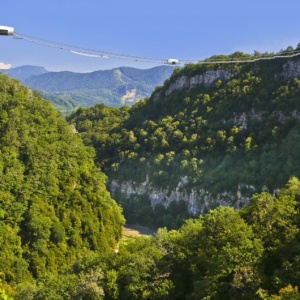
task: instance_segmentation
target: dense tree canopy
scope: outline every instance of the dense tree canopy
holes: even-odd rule
[[[189,65],[176,71],[165,86],[157,88],[153,95],[131,108],[109,108],[102,105],[86,109],[81,108],[68,117],[69,124],[39,94],[0,74],[0,297],[10,300],[157,299],[274,299],[299,299],[300,253],[300,228],[299,109],[300,79],[280,76],[284,65],[273,59],[272,63],[260,62],[250,65],[225,65],[233,74],[227,81],[217,80],[213,85],[175,91],[168,96],[164,94],[169,84],[181,76],[189,76],[219,67],[210,65]],[[182,176],[187,177],[186,191],[200,187],[210,191],[214,195],[219,195],[224,191],[234,191],[241,183],[265,189],[250,196],[249,205],[239,210],[230,207],[233,203],[211,209],[205,214],[189,220],[186,204],[182,201],[174,202],[167,207],[161,203],[152,209],[149,199],[143,196],[138,199],[127,199],[120,193],[118,198],[128,216],[128,220],[160,228],[155,235],[121,239],[121,227],[124,221],[120,208],[110,196],[105,186],[106,176],[100,171],[99,166],[111,180],[142,182],[147,178],[153,186],[175,188]],[[235,53],[233,57],[238,59],[244,53]]]
[[[229,207],[219,207],[196,219],[190,219],[178,230],[159,229],[155,236],[145,236],[123,239],[120,244],[118,253],[110,252],[104,253],[98,252],[80,257],[73,265],[73,267],[62,274],[57,274],[47,271],[35,280],[22,282],[16,285],[0,282],[0,293],[19,299],[41,299],[45,300],[52,299],[128,299],[132,300],[151,299],[179,300],[186,299],[256,299],[261,300],[300,299],[299,286],[300,262],[299,241],[299,218],[300,180],[292,177],[286,187],[274,195],[263,192],[252,197],[250,206],[237,212]]]
[[[15,284],[43,276],[48,272],[52,274],[58,274],[65,271],[80,257],[94,251],[101,252],[112,251],[121,236],[121,226],[124,221],[119,207],[111,198],[105,187],[105,175],[96,168],[93,161],[94,154],[93,149],[83,145],[81,139],[53,107],[38,94],[3,75],[0,74],[0,224],[0,244],[0,267],[1,275],[6,282]]]
[[[87,269],[101,267],[104,273],[103,285],[104,293],[104,299],[255,299],[300,299],[299,289],[299,217],[300,181],[296,178],[291,178],[286,187],[282,189],[275,196],[264,192],[253,197],[249,206],[241,211],[236,211],[229,207],[219,207],[196,219],[189,219],[178,231],[172,230],[160,229],[154,237],[142,237],[121,243],[119,254],[106,256],[99,260],[94,260]],[[266,209],[260,208],[266,198],[270,199],[265,204]]]
[[[93,145],[96,150],[96,162],[108,176],[110,180],[139,183],[148,181],[151,186],[168,191],[175,190],[182,178],[187,178],[185,185],[182,189],[187,193],[192,190],[206,190],[215,197],[229,192],[233,195],[232,199],[223,198],[230,205],[235,205],[237,190],[244,186],[244,196],[250,197],[254,191],[266,189],[271,191],[284,186],[290,176],[300,177],[300,137],[299,113],[300,109],[300,81],[298,77],[283,77],[284,66],[289,62],[299,64],[299,58],[290,59],[260,61],[250,64],[222,64],[217,65],[189,64],[182,68],[177,68],[163,87],[158,87],[151,97],[140,102],[131,108],[113,109],[101,106],[78,110],[67,118],[70,124],[74,124],[87,145]],[[231,74],[227,80],[218,79],[210,85],[200,85],[175,91],[165,96],[166,89],[184,75],[190,77],[219,69],[227,71]],[[125,195],[115,194],[116,199],[124,206],[125,215],[127,219],[140,223],[136,216],[143,211],[151,209],[150,201],[140,196],[124,200]],[[143,224],[154,227],[167,226],[172,229],[181,224],[167,209],[164,214],[168,217],[157,226],[155,212],[152,219],[145,218]],[[233,58],[240,57],[243,53],[234,53]],[[143,209],[137,213],[135,203]],[[186,218],[186,210],[180,218]]]

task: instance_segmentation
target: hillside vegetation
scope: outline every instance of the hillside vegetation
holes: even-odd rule
[[[43,100],[40,94],[33,92],[16,81],[0,74],[0,231],[0,278],[7,283],[14,285],[27,282],[49,275],[56,276],[67,271],[80,258],[98,253],[104,253],[113,250],[121,235],[121,227],[124,221],[119,207],[111,198],[105,187],[105,175],[99,171],[94,164],[93,159],[94,154],[93,149],[84,146],[80,138],[48,101]]]
[[[298,115],[299,81],[297,77],[284,75],[284,64],[288,61],[261,62],[250,66],[230,65],[231,77],[221,82],[217,80],[212,85],[178,89],[164,97],[170,85],[189,72],[203,71],[203,66],[188,66],[176,72],[165,86],[157,89],[152,96],[132,108],[111,108],[101,105],[87,109],[81,108],[69,117],[69,122],[76,124],[79,135],[41,95],[0,74],[0,298],[8,300],[131,300],[156,299],[164,300],[203,299],[222,300],[233,299],[270,300],[299,299],[300,253],[300,180],[290,175],[299,173],[299,119]],[[180,187],[187,193],[204,185],[216,196],[223,189],[217,180],[224,181],[226,191],[234,190],[234,184],[255,184],[259,187],[264,184],[276,187],[276,191],[255,193],[244,208],[239,209],[221,205],[193,219],[189,219],[177,230],[159,229],[154,236],[120,239],[123,220],[119,207],[111,198],[105,187],[106,176],[96,168],[93,159],[115,181],[131,181],[137,185],[145,180],[162,190],[176,186],[177,178],[185,177],[184,185]],[[168,207],[157,205],[153,211],[146,196],[130,199],[119,193],[129,219],[157,226],[178,227],[185,217],[184,201],[172,201]],[[260,182],[252,173],[253,163]],[[96,157],[92,147],[83,145],[96,145]],[[211,71],[215,66],[206,66]],[[290,61],[297,64],[297,58]]]
[[[300,77],[287,75],[286,70],[290,65],[295,66],[300,64],[298,57],[286,59],[282,58],[268,61],[259,61],[248,64],[191,64],[176,70],[163,87],[158,87],[151,97],[139,102],[130,109],[115,110],[101,106],[79,110],[68,117],[68,121],[76,126],[86,144],[95,146],[96,152],[96,162],[109,177],[110,182],[128,183],[132,186],[144,183],[157,191],[164,190],[166,195],[176,189],[186,194],[193,193],[197,195],[198,214],[221,204],[243,207],[254,192],[264,190],[273,191],[283,186],[291,176],[300,176],[300,112]],[[176,206],[170,212],[164,205],[152,213],[149,190],[142,195],[129,196],[117,190],[114,195],[124,208],[126,218],[133,222],[156,227],[164,226],[175,227],[174,219],[185,207],[179,200],[171,204]],[[231,75],[226,79],[217,79],[210,84],[199,84],[189,88],[176,89],[170,93],[165,92],[181,78],[188,78],[209,72],[216,72],[221,69]],[[244,197],[237,199],[237,191],[241,192]],[[207,193],[210,198],[209,203],[203,199]],[[143,217],[145,211],[153,217]],[[166,215],[166,220],[162,222],[161,214]],[[236,53],[237,59],[243,54]],[[180,218],[187,217],[185,212]]]
[[[16,285],[12,282],[0,284],[0,292],[5,299],[14,300],[84,300],[114,299],[125,300],[162,299],[166,300],[201,299],[227,300],[231,299],[268,300],[300,299],[299,287],[300,261],[299,245],[300,241],[299,230],[300,212],[299,208],[300,192],[300,181],[296,178],[291,178],[286,187],[280,190],[276,196],[264,192],[253,197],[247,207],[239,211],[228,207],[221,206],[194,220],[190,219],[178,230],[167,231],[161,228],[154,237],[143,237],[127,239],[121,243],[117,253],[111,252],[106,253],[96,252],[82,257],[75,262],[72,269],[63,274],[55,275],[49,271],[36,281],[22,282]]]

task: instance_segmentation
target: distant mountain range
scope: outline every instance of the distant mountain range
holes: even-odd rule
[[[26,85],[43,93],[45,98],[51,100],[58,109],[64,113],[68,113],[78,106],[88,107],[99,103],[103,103],[110,106],[117,107],[124,105],[132,105],[141,99],[151,95],[156,86],[161,85],[170,77],[174,70],[173,66],[160,66],[149,69],[139,69],[128,67],[122,67],[109,70],[102,70],[89,73],[78,73],[66,71],[58,72],[48,72],[45,68],[36,66],[23,66],[6,70],[0,70],[11,77],[19,80]]]

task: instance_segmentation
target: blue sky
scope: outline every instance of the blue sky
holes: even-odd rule
[[[290,46],[296,47],[300,40],[300,0],[277,1],[261,0],[243,1],[239,0],[209,0],[205,1],[197,0],[110,0],[50,0],[46,1],[36,0],[7,0],[1,2],[0,25],[13,26],[16,32],[60,43],[96,50],[157,59],[165,59],[172,58],[198,60],[217,54],[228,54],[238,51],[252,53],[256,50],[262,52],[266,51],[275,52]],[[66,70],[80,72],[87,72],[123,66],[130,66],[138,68],[149,68],[157,65],[151,63],[135,62],[110,58],[96,58],[80,56],[67,51],[45,47],[9,37],[0,36],[0,67],[14,67],[25,65],[43,66],[50,71],[59,71]]]

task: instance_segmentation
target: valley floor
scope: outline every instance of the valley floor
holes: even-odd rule
[[[135,225],[125,225],[123,228],[123,236],[133,236],[148,235],[152,235],[156,232],[155,231],[149,228],[141,226]]]

